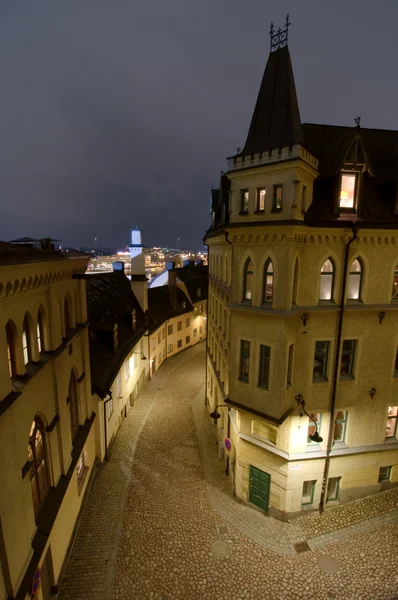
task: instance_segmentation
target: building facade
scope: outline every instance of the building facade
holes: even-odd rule
[[[279,518],[351,500],[390,487],[398,482],[397,398],[398,378],[398,132],[362,128],[358,119],[354,127],[301,124],[288,44],[273,42],[244,149],[228,160],[228,168],[212,198],[212,224],[205,237],[209,250],[209,317],[206,400],[212,412],[220,403],[217,431],[221,446],[227,437],[232,447],[224,459],[237,497]]]
[[[30,597],[34,573],[39,567],[41,582],[40,598],[46,600],[53,596],[95,459],[95,412],[93,408],[90,386],[90,370],[85,287],[85,281],[79,278],[85,271],[89,259],[76,253],[68,258],[52,250],[30,249],[22,246],[0,243],[0,427],[1,453],[0,476],[2,487],[0,498],[0,598],[13,598],[20,600]]]

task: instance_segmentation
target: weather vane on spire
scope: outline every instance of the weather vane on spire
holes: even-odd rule
[[[289,14],[286,15],[285,26],[283,30],[279,27],[277,31],[275,31],[273,22],[271,22],[271,26],[269,34],[270,34],[270,52],[273,52],[283,47],[288,45],[288,29],[290,25]]]

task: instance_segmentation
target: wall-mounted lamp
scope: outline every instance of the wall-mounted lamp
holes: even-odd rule
[[[313,422],[315,426],[315,433],[308,436],[310,440],[316,443],[321,443],[324,439],[319,435],[318,430],[318,425],[317,423],[310,414],[306,411],[305,406],[305,402],[304,397],[301,395],[303,394],[299,394],[295,396],[295,399],[297,403],[300,407],[300,417],[302,417],[304,412]]]
[[[380,325],[385,317],[385,314],[387,314],[383,311],[382,311],[378,313],[379,323]]]
[[[305,313],[300,316],[302,317],[300,317],[304,327],[306,327],[306,325],[309,319],[309,315],[306,313]]]
[[[373,388],[369,389],[369,393],[368,391],[371,401],[375,395],[377,390],[375,389],[377,388],[371,387]]]
[[[211,412],[209,416],[214,420],[217,421],[221,416],[221,415],[217,410],[218,407],[227,407],[229,411],[230,409],[231,408],[227,405],[223,404],[219,405],[217,405],[214,410],[214,411]]]
[[[144,354],[145,353],[139,352],[134,352],[131,354],[137,354],[141,355],[141,359],[144,360],[148,359],[147,358]]]

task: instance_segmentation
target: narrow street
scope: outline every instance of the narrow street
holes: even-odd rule
[[[235,501],[229,493],[222,465],[217,456],[213,426],[204,407],[205,352],[203,343],[168,360],[143,391],[121,428],[107,463],[100,468],[84,507],[58,599],[123,600],[236,600],[240,599],[261,600],[312,598],[323,600],[392,600],[398,592],[398,494],[395,490],[348,505],[327,510],[323,517],[316,515],[298,519],[291,523],[279,522]],[[298,552],[294,544],[307,541],[306,551]]]

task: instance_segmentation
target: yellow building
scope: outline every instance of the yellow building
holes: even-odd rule
[[[208,268],[202,264],[195,265],[193,261],[187,261],[186,266],[179,268],[175,268],[173,262],[170,269],[161,274],[152,282],[148,292],[149,313],[150,321],[148,356],[150,357],[150,374],[154,374],[164,360],[201,341],[206,338],[206,333],[208,282]]]
[[[1,485],[0,504],[0,598],[29,599],[34,574],[37,568],[41,568],[41,583],[40,600],[51,598],[56,586],[95,459],[95,429],[96,416],[91,397],[85,282],[80,276],[86,271],[88,257],[72,252],[67,257],[50,249],[42,250],[0,242],[0,437],[1,451],[0,474]]]
[[[231,444],[230,453],[224,456],[236,496],[279,518],[347,501],[393,486],[398,480],[398,354],[398,132],[361,128],[358,119],[354,127],[301,124],[287,39],[287,28],[271,36],[271,49],[245,145],[228,163],[228,168],[212,198],[213,222],[205,237],[209,250],[209,317],[206,398],[211,412],[219,404],[217,429],[220,446]]]

